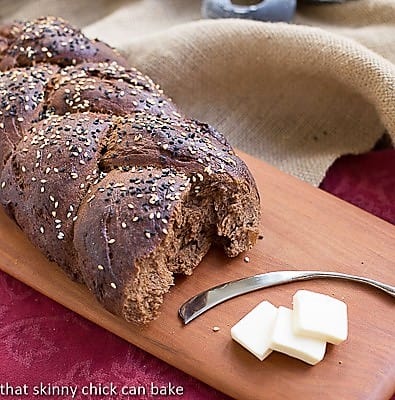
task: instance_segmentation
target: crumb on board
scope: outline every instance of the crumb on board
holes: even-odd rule
[[[215,327],[212,327],[212,331],[215,332],[221,331],[219,330],[221,329],[217,326],[213,326]]]

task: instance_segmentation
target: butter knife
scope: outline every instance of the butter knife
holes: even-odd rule
[[[200,293],[187,300],[179,309],[179,315],[185,324],[187,324],[197,317],[215,306],[235,297],[261,289],[288,283],[307,280],[325,278],[344,279],[369,285],[385,292],[395,298],[395,286],[391,286],[375,280],[364,277],[336,272],[316,271],[274,271],[253,276],[221,284]]]

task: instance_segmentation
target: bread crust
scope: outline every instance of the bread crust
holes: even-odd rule
[[[49,17],[0,28],[0,89],[3,99],[0,105],[0,202],[33,243],[51,260],[59,264],[70,277],[84,283],[108,310],[136,323],[146,323],[157,317],[164,297],[174,283],[174,273],[191,274],[214,242],[222,245],[226,254],[233,257],[252,247],[257,238],[260,215],[259,195],[254,180],[245,164],[235,153],[223,135],[207,124],[186,118],[152,80],[134,68],[126,68],[126,59],[102,42],[89,40],[78,30],[59,18]]]

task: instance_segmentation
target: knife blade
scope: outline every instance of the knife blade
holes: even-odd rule
[[[369,278],[336,272],[320,271],[273,271],[244,278],[218,285],[194,296],[181,305],[179,309],[179,315],[185,324],[187,324],[208,310],[222,303],[235,297],[261,289],[292,282],[314,279],[326,278],[345,279],[361,283],[367,284],[383,291],[391,296],[395,297],[395,287],[380,282]]]

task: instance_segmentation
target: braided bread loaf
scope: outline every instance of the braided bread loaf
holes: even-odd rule
[[[191,274],[213,243],[222,245],[227,255],[232,257],[251,247],[257,239],[259,216],[259,197],[255,183],[246,166],[235,154],[223,136],[206,124],[185,118],[152,80],[135,69],[128,69],[124,58],[105,44],[87,39],[82,33],[61,19],[49,17],[29,22],[13,24],[0,29],[0,172],[0,200],[5,209],[37,247],[51,260],[59,264],[72,278],[84,283],[107,309],[137,323],[146,323],[156,317],[165,294],[173,284],[173,274]]]

